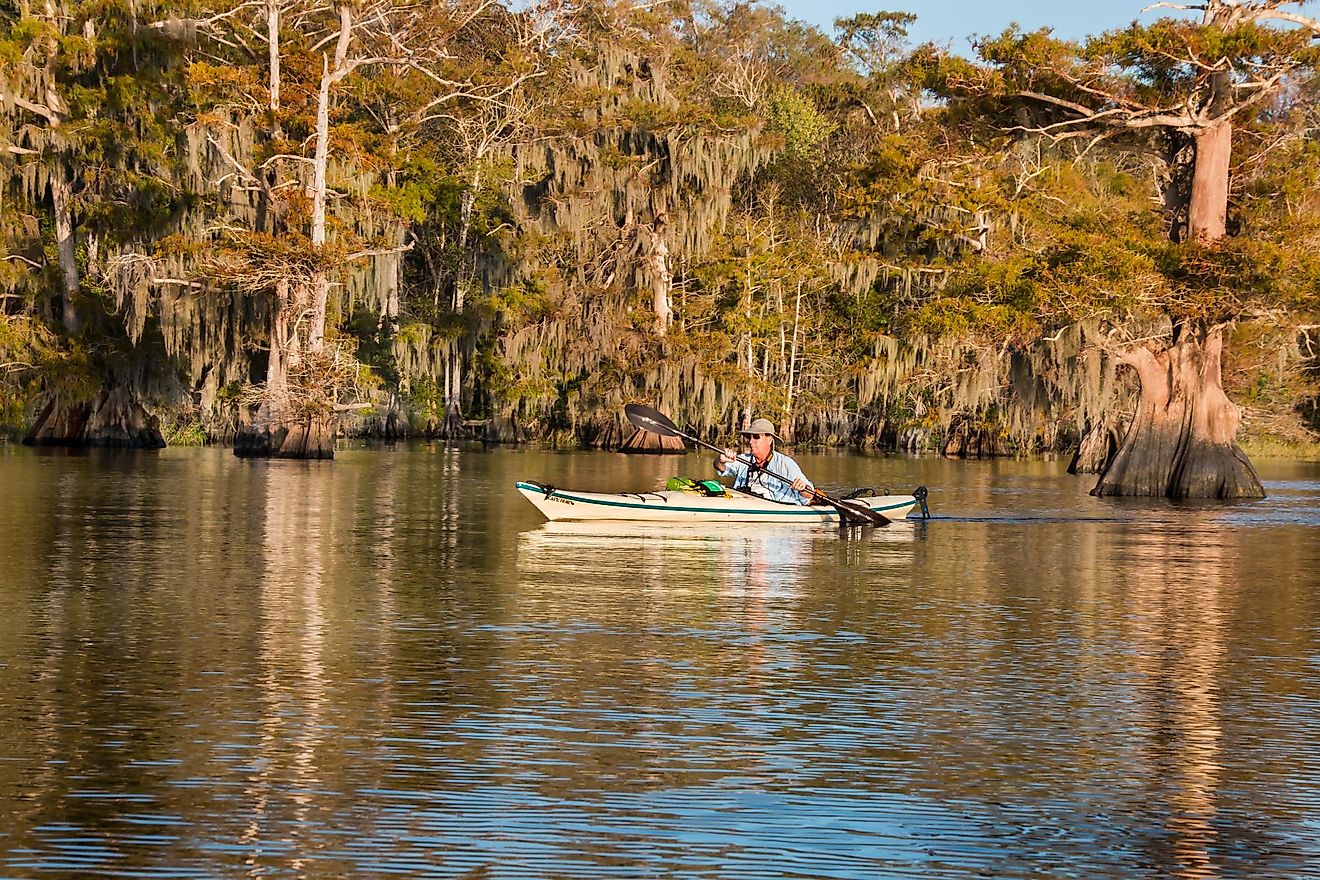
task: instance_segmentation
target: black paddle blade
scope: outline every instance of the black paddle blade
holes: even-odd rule
[[[628,421],[636,427],[643,430],[663,436],[683,437],[685,436],[669,418],[653,408],[639,404],[627,404],[624,409]]]
[[[881,513],[872,510],[865,505],[855,501],[836,501],[831,499],[831,504],[839,511],[842,523],[852,525],[888,526],[892,521]]]

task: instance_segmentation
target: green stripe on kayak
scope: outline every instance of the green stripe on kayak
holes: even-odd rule
[[[662,510],[676,512],[747,514],[795,517],[804,517],[839,516],[834,509],[800,507],[782,510],[759,508],[754,509],[726,508],[716,506],[696,507],[675,506],[670,504],[627,502],[582,497],[559,489],[553,489],[547,497],[556,497],[572,502],[598,506],[642,510]],[[869,508],[880,512],[912,506],[916,502],[899,502],[891,505]],[[519,482],[515,485],[522,490],[545,494],[542,487]]]

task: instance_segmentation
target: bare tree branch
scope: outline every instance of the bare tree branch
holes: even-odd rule
[[[351,261],[369,257],[391,255],[408,252],[412,250],[414,246],[414,242],[409,242],[408,244],[396,247],[359,251],[348,255],[345,259]]]
[[[0,91],[0,101],[8,101],[21,108],[40,116],[53,124],[58,124],[60,117],[58,112],[50,107],[28,100],[13,92]]]

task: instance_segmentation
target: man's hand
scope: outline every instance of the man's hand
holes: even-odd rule
[[[732,462],[736,459],[736,451],[729,448],[725,448],[721,452],[717,461],[717,469],[722,471]]]
[[[815,490],[811,483],[804,478],[798,478],[790,485],[794,490],[800,493],[815,495]]]

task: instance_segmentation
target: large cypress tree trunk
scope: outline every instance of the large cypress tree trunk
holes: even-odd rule
[[[1135,368],[1142,388],[1137,410],[1119,450],[1102,474],[1091,494],[1099,496],[1164,496],[1175,499],[1198,498],[1235,499],[1264,497],[1264,490],[1251,464],[1234,439],[1240,422],[1240,410],[1226,397],[1221,384],[1222,331],[1218,328],[1207,329],[1177,324],[1173,344],[1160,352],[1141,347],[1126,354],[1121,361]]]
[[[1195,161],[1188,216],[1189,240],[1214,243],[1226,235],[1226,224],[1232,139],[1232,123],[1224,120],[1195,135]]]
[[[108,383],[91,402],[64,402],[52,397],[22,441],[27,445],[41,447],[80,447],[158,449],[166,446],[157,419],[145,410],[125,384]]]
[[[1089,426],[1082,437],[1080,444],[1069,465],[1068,472],[1075,475],[1086,473],[1101,474],[1114,458],[1121,446],[1124,434],[1121,416],[1112,415],[1107,413],[1096,423]]]
[[[107,370],[101,390],[91,399],[62,399],[57,395],[50,398],[23,439],[26,445],[39,446],[160,449],[166,445],[157,420],[138,400],[132,384],[112,368]],[[50,176],[51,203],[61,284],[61,320],[70,338],[81,333],[85,317],[80,311],[81,272],[78,266],[76,228],[73,207],[73,184],[62,160],[57,160]]]
[[[234,453],[240,457],[260,457],[333,459],[336,430],[334,387],[318,387],[319,378],[307,372],[307,360],[318,360],[324,349],[329,287],[329,278],[323,267],[299,284],[277,284],[275,313],[272,319],[270,359],[264,396],[251,423],[240,426],[235,438]],[[347,4],[335,7],[340,23],[333,68],[324,56],[317,102],[315,145],[310,193],[312,198],[311,245],[320,253],[326,244],[327,171],[330,135],[328,122],[331,88],[353,69],[344,63],[351,35],[353,9]],[[299,336],[298,328],[304,319],[307,326],[305,340]],[[303,366],[303,375],[294,380],[289,371]]]
[[[234,450],[236,457],[245,458],[333,459],[334,454],[335,427],[333,414],[315,414],[297,415],[264,401],[252,423],[241,426],[235,436]]]
[[[234,454],[239,457],[330,459],[334,457],[335,415],[331,406],[310,406],[304,389],[295,388],[290,379],[290,370],[301,362],[304,355],[295,321],[304,310],[307,300],[316,297],[285,282],[277,284],[275,313],[272,317],[270,347],[266,381],[261,401],[250,422],[240,425],[234,440]]]
[[[1173,343],[1159,353],[1140,347],[1119,360],[1135,368],[1142,388],[1137,410],[1118,450],[1104,468],[1092,495],[1235,499],[1264,497],[1265,493],[1251,463],[1235,440],[1241,412],[1227,397],[1221,385],[1222,330],[1185,319],[1175,321]],[[1233,129],[1230,116],[1220,115],[1218,122],[1193,134],[1192,178],[1186,194],[1186,241],[1210,246],[1226,237]],[[1214,75],[1212,107],[1222,104],[1232,88],[1226,72]],[[1171,237],[1183,241],[1176,224]]]

